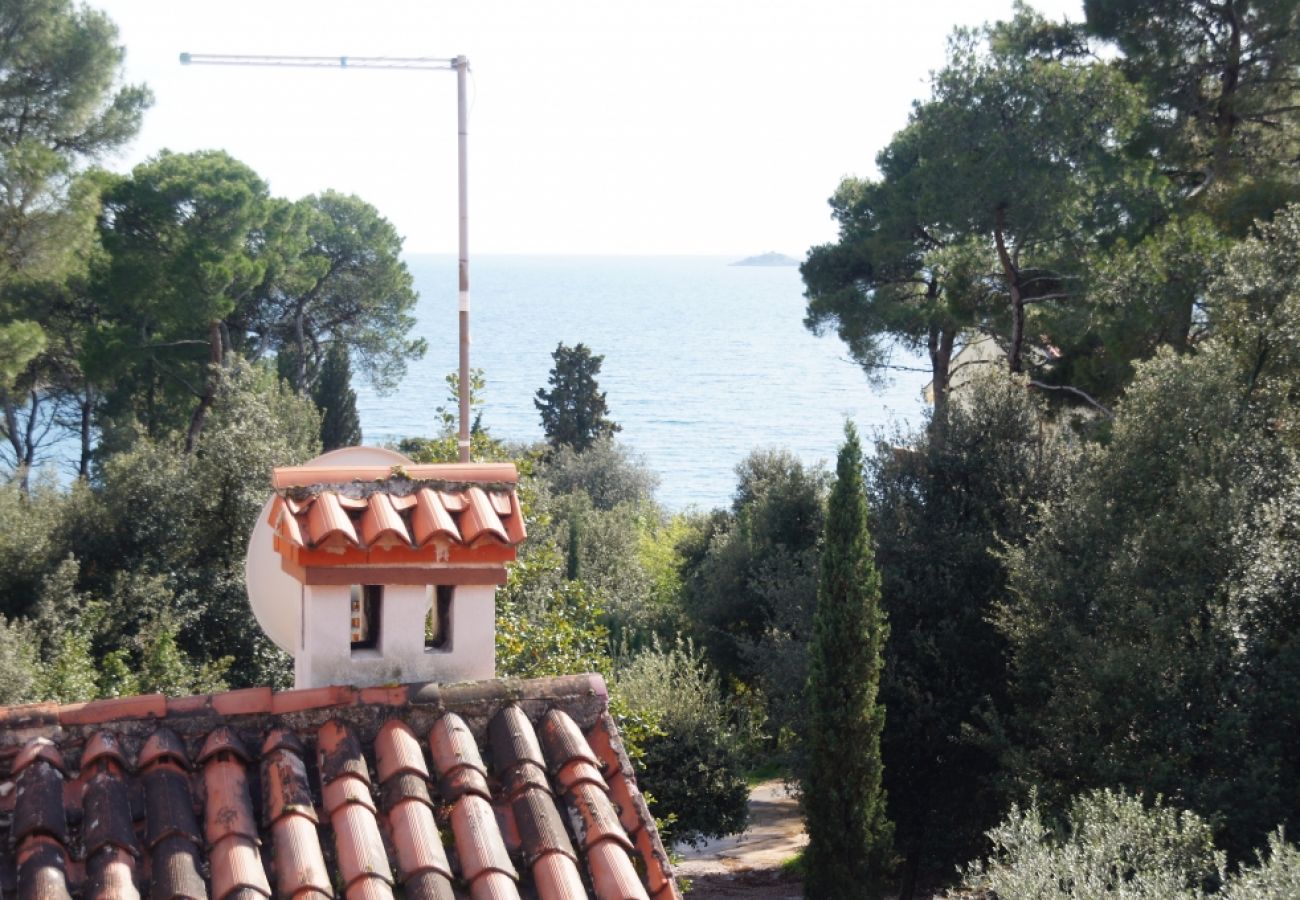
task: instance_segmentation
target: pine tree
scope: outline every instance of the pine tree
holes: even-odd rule
[[[325,358],[319,378],[312,391],[312,399],[322,414],[321,429],[321,441],[323,450],[327,451],[343,447],[359,445],[363,439],[356,407],[356,395],[350,384],[351,373],[348,350],[343,344],[335,343],[330,348]]]
[[[540,413],[547,440],[553,447],[568,446],[581,453],[601,438],[609,437],[620,430],[619,426],[606,417],[608,410],[604,393],[600,391],[596,379],[605,357],[593,354],[582,342],[571,348],[560,343],[552,355],[555,364],[547,377],[552,390],[538,389],[534,403]]]
[[[810,707],[804,787],[804,807],[810,840],[806,853],[805,897],[814,898],[871,898],[880,896],[882,873],[892,843],[892,826],[887,819],[880,746],[885,716],[878,694],[887,628],[880,602],[880,579],[874,567],[863,482],[861,449],[855,428],[848,422],[845,443],[839,452],[836,481],[828,505],[809,667],[808,696]]]

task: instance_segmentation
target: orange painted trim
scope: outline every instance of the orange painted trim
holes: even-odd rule
[[[455,544],[448,546],[445,558],[439,559],[436,547],[431,544],[423,548],[395,547],[389,550],[377,548],[366,550],[350,548],[338,553],[318,549],[314,550],[281,542],[278,549],[283,556],[297,566],[329,567],[333,568],[368,565],[397,566],[406,565],[439,566],[474,563],[507,563],[517,559],[517,548],[489,541],[476,547],[467,547]]]
[[[273,472],[273,485],[277,490],[321,484],[342,484],[357,481],[384,481],[394,476],[395,466],[364,466],[344,467],[322,466],[277,467]],[[509,463],[482,463],[478,464],[429,464],[404,466],[400,467],[407,478],[416,481],[479,482],[484,483],[515,483],[519,480],[516,467]]]
[[[307,585],[342,585],[365,584],[394,585],[427,585],[436,584],[459,585],[505,585],[507,578],[504,568],[493,567],[487,568],[453,567],[429,568],[371,567],[334,567],[322,568],[309,566],[304,570],[303,583]]]

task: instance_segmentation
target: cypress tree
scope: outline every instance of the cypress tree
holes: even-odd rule
[[[324,360],[319,378],[312,391],[312,399],[321,413],[321,435],[322,449],[326,451],[361,444],[362,438],[359,417],[356,408],[356,395],[350,384],[350,363],[347,347],[339,343],[333,343]]]
[[[864,493],[862,451],[853,423],[846,423],[846,440],[838,456],[836,480],[829,500],[809,664],[808,699],[807,771],[804,778],[804,808],[810,841],[806,853],[805,897],[816,898],[872,898],[880,896],[882,873],[890,852],[892,826],[887,819],[880,746],[886,711],[877,701],[887,628],[880,602],[880,580],[874,566]]]

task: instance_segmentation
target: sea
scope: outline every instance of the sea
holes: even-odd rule
[[[484,371],[483,424],[494,437],[524,443],[544,438],[534,396],[546,383],[556,345],[583,343],[603,359],[598,381],[607,398],[609,415],[622,429],[617,438],[660,477],[657,499],[670,511],[728,506],[736,487],[736,465],[755,448],[787,448],[808,464],[833,466],[846,418],[855,421],[865,441],[921,425],[926,364],[899,348],[892,361],[900,367],[883,387],[873,388],[835,335],[815,336],[804,327],[803,286],[795,266],[735,266],[735,258],[707,256],[554,256],[482,255],[471,258],[471,365]],[[381,394],[360,377],[355,384],[365,443],[382,444],[439,431],[436,407],[450,405],[444,376],[457,368],[457,261],[453,255],[409,255],[406,260],[420,296],[414,333],[428,341],[427,356],[411,363],[398,388]]]

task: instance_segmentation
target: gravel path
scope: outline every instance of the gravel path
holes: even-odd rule
[[[794,855],[808,842],[797,803],[781,781],[768,781],[755,786],[751,791],[749,804],[750,826],[741,834],[711,841],[697,848],[683,847],[678,849],[681,858],[674,868],[679,876],[691,879],[693,887],[688,896],[694,900],[706,900],[744,896],[761,900],[792,900],[802,897],[802,887],[798,880],[784,876],[780,869],[780,864]]]

